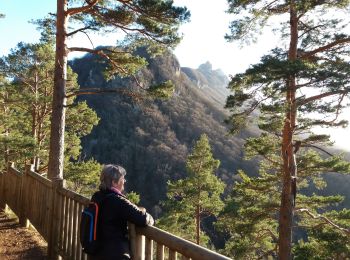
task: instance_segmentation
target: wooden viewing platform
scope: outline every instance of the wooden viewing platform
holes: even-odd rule
[[[18,217],[21,225],[28,226],[30,222],[48,243],[48,253],[49,259],[56,259],[60,258],[72,260],[87,260],[88,256],[82,252],[79,239],[79,226],[81,213],[84,207],[89,203],[89,199],[68,189],[64,188],[63,181],[55,183],[48,179],[34,172],[32,166],[28,165],[23,174],[15,169],[14,165],[10,165],[4,173],[0,173],[0,208],[4,208],[8,206]],[[167,259],[172,260],[179,259],[218,260],[231,259],[224,256],[157,228],[153,226],[143,227],[137,227],[133,224],[129,224],[131,247],[133,259],[138,260],[149,260],[153,259],[162,260]]]

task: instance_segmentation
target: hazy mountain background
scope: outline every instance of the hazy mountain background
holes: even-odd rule
[[[108,93],[96,95],[79,96],[79,100],[86,100],[89,106],[93,108],[101,119],[98,126],[93,129],[92,133],[82,140],[83,148],[82,154],[84,158],[94,158],[101,163],[114,163],[123,165],[127,171],[127,189],[135,191],[141,195],[141,204],[149,208],[156,218],[161,212],[159,202],[165,198],[167,181],[184,177],[186,173],[185,164],[186,158],[199,136],[204,132],[208,135],[213,151],[214,157],[222,161],[217,175],[228,184],[228,191],[237,178],[235,174],[238,169],[242,169],[250,175],[256,175],[258,166],[258,161],[243,161],[243,144],[246,137],[257,135],[257,130],[253,128],[246,130],[235,136],[229,136],[227,127],[223,122],[228,112],[223,109],[226,98],[229,93],[226,87],[229,80],[221,70],[213,70],[209,61],[201,65],[196,69],[190,68],[181,68],[179,62],[173,54],[167,53],[156,58],[151,58],[141,50],[141,54],[147,58],[149,65],[137,74],[137,78],[147,85],[159,83],[169,79],[175,84],[175,93],[171,98],[165,101],[158,100],[152,101],[146,99],[138,100],[129,96]],[[134,81],[127,78],[117,78],[107,82],[102,75],[103,64],[92,55],[87,55],[71,62],[72,69],[79,75],[78,80],[81,88],[126,88],[131,90],[136,87]],[[338,207],[350,207],[349,177],[338,174],[327,176],[328,187],[321,194],[335,194],[339,192],[347,197],[346,201]],[[311,193],[316,191],[312,189],[304,192]]]

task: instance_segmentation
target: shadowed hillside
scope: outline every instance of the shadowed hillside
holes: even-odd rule
[[[197,69],[181,68],[176,58],[170,53],[154,59],[149,59],[149,64],[147,68],[138,73],[137,77],[146,85],[159,83],[165,80],[171,79],[176,87],[174,95],[170,99],[165,101],[155,100],[154,102],[147,100],[136,101],[129,97],[115,94],[85,95],[79,99],[86,99],[89,105],[96,110],[101,120],[99,124],[90,135],[83,139],[83,154],[87,157],[93,157],[102,163],[119,163],[125,166],[127,170],[128,188],[141,194],[141,203],[152,208],[156,215],[159,201],[165,198],[167,180],[180,179],[185,173],[185,160],[194,143],[202,133],[206,133],[209,137],[215,158],[220,159],[221,164],[217,174],[227,183],[232,184],[235,177],[236,170],[242,168],[252,173],[257,170],[248,162],[242,161],[243,154],[242,150],[243,138],[252,134],[247,130],[240,135],[233,137],[227,135],[227,129],[223,122],[225,115],[223,107],[227,92],[226,87],[228,79],[220,70],[212,70],[210,63],[203,64]],[[134,84],[132,80],[119,78],[106,82],[101,72],[102,66],[93,56],[88,55],[73,62],[72,67],[79,75],[79,83],[82,88],[100,87],[106,89],[120,87],[133,88]]]
[[[228,92],[226,88],[229,79],[219,70],[213,70],[209,62],[201,65],[198,69],[186,68],[181,68],[176,58],[169,53],[153,60],[144,53],[150,64],[136,75],[145,85],[156,84],[169,79],[175,84],[175,91],[172,97],[165,101],[158,100],[152,101],[146,99],[138,100],[129,96],[110,93],[95,95],[86,95],[79,98],[87,100],[89,106],[96,110],[101,120],[98,126],[94,128],[91,134],[82,140],[84,159],[93,157],[101,163],[115,163],[123,165],[127,169],[128,191],[133,190],[141,195],[141,204],[152,209],[152,213],[157,217],[160,212],[159,202],[165,198],[167,181],[177,179],[185,175],[185,160],[194,143],[202,133],[207,133],[213,150],[214,157],[222,161],[217,174],[228,184],[228,190],[234,181],[237,169],[243,169],[250,175],[256,175],[258,162],[243,161],[243,143],[245,138],[257,134],[256,130],[247,130],[236,136],[232,137],[227,134],[227,127],[223,122],[227,112],[223,108]],[[81,88],[124,88],[132,90],[136,88],[134,80],[117,78],[107,82],[104,80],[102,72],[103,64],[90,55],[74,60],[71,65],[78,74]],[[320,193],[325,194],[336,194],[335,187],[348,199],[339,207],[350,207],[348,190],[345,184],[349,182],[349,176],[328,174],[326,179],[328,186]],[[320,192],[311,187],[306,193]]]

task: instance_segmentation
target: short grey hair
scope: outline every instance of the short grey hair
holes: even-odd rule
[[[111,188],[112,187],[112,183],[113,181],[118,182],[120,178],[126,175],[126,170],[122,167],[118,165],[108,164],[103,167],[103,168],[100,175],[100,184],[99,188],[102,190],[106,190]]]

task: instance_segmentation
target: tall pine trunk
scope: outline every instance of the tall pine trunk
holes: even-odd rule
[[[33,88],[34,93],[35,101],[32,105],[32,109],[31,113],[32,117],[32,127],[31,131],[34,142],[35,140],[36,147],[35,145],[35,150],[31,159],[31,164],[34,164],[35,167],[34,168],[36,172],[38,169],[36,162],[38,157],[37,151],[39,150],[37,140],[38,142],[38,128],[37,130],[39,116],[38,115],[38,105],[39,107],[38,100],[38,73],[37,71],[35,75],[34,90]]]
[[[9,147],[7,142],[5,142],[4,147],[4,155],[5,165],[7,169],[8,163],[9,165],[10,156],[10,152]],[[4,95],[4,103],[3,112],[6,117],[9,112],[9,109],[6,104],[8,103],[8,92],[6,91]],[[5,128],[4,134],[5,138],[8,138],[9,136],[9,132],[8,123],[6,123]],[[5,120],[8,121],[8,119]]]
[[[49,161],[48,172],[48,177],[53,180],[62,179],[63,175],[64,147],[65,117],[66,91],[67,65],[67,48],[66,44],[67,36],[67,28],[68,16],[66,15],[67,5],[67,0],[57,0],[56,44],[55,70],[52,107],[50,143]]]
[[[196,242],[199,246],[200,244],[200,207],[201,206],[197,205],[196,212]]]
[[[279,239],[278,243],[279,249],[279,260],[287,260],[292,259],[292,241],[293,209],[293,205],[294,197],[292,191],[292,179],[296,174],[296,169],[293,147],[293,134],[296,124],[296,80],[295,75],[290,75],[286,81],[287,92],[286,95],[286,102],[287,108],[282,135],[282,151],[283,163],[282,186],[281,202],[279,220]],[[296,13],[294,1],[291,1],[290,8],[290,43],[288,57],[288,61],[295,61],[297,57],[298,29],[297,23],[298,23],[297,13]]]

